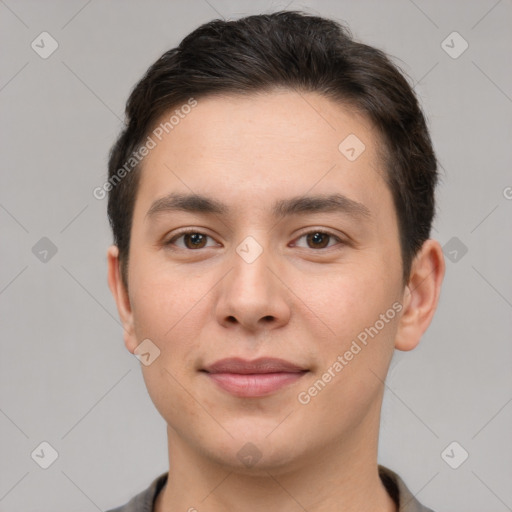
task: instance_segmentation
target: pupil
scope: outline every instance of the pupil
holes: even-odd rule
[[[325,247],[325,243],[322,244],[322,238],[325,242],[327,235],[323,233],[317,232],[309,236],[309,238],[312,243],[316,245],[320,244],[323,247]]]
[[[202,235],[198,233],[188,234],[188,238],[194,246],[196,246],[200,245],[202,241],[203,235]]]

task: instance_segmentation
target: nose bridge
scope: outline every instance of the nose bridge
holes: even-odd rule
[[[222,284],[217,309],[218,320],[222,323],[239,323],[248,328],[255,329],[259,324],[268,326],[271,320],[276,326],[287,321],[289,317],[289,310],[285,295],[285,291],[271,270],[275,259],[271,252],[268,235],[249,235],[238,244],[233,252],[230,264],[231,269]]]
[[[259,297],[262,298],[269,294],[274,287],[275,283],[272,283],[273,276],[268,267],[270,266],[273,258],[269,246],[269,236],[265,236],[259,235],[247,235],[236,247],[233,255],[232,262],[234,266],[231,277],[232,285],[237,289],[237,293],[242,293],[244,296],[248,291],[255,298]]]

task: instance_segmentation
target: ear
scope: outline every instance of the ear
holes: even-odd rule
[[[429,326],[437,306],[439,299],[441,287],[445,271],[445,262],[441,246],[437,241],[430,239],[425,241],[423,245],[415,257],[411,266],[411,271],[408,283],[405,289],[402,301],[404,308],[398,326],[395,342],[395,348],[402,351],[408,351],[413,349],[419,344],[421,337]]]
[[[108,270],[108,284],[117,306],[118,313],[124,328],[124,339],[125,345],[129,352],[134,353],[137,343],[134,331],[133,315],[128,293],[124,285],[121,275],[119,257],[119,251],[117,246],[113,245],[107,250]]]

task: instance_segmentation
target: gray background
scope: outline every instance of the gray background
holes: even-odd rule
[[[165,425],[148,397],[137,359],[125,350],[114,302],[106,284],[106,248],[112,242],[106,216],[106,200],[96,200],[91,192],[105,181],[107,152],[121,126],[125,102],[130,89],[157,57],[202,23],[217,17],[235,18],[248,14],[287,8],[304,10],[347,22],[358,39],[388,51],[409,76],[424,106],[443,173],[434,237],[447,247],[447,272],[437,315],[419,347],[410,353],[396,352],[386,386],[381,431],[379,461],[398,472],[421,501],[438,512],[512,511],[512,343],[512,271],[511,267],[512,199],[511,149],[512,75],[510,66],[512,13],[511,1],[342,1],[292,2],[207,0],[169,1],[26,1],[0,0],[0,34],[2,49],[0,88],[2,134],[1,147],[0,224],[2,231],[0,278],[1,337],[0,382],[0,511],[101,511],[125,502],[168,467]],[[46,30],[60,45],[53,55],[43,60],[30,46]],[[30,454],[45,440],[59,453],[49,469],[42,469]],[[449,55],[441,43],[456,30],[470,46],[457,59]],[[453,470],[441,455],[453,440],[460,444],[449,454],[453,465],[466,449],[469,459]],[[451,38],[446,43],[457,53],[464,42]],[[54,256],[48,248],[46,236],[58,250]]]

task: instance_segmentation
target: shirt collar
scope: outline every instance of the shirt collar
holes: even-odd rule
[[[384,466],[378,464],[378,469],[379,475],[387,491],[398,507],[398,512],[433,512],[432,510],[422,505],[415,497],[407,487],[398,474]],[[155,478],[148,488],[133,498],[124,506],[108,511],[109,512],[154,512],[154,504],[157,496],[166,484],[168,477],[168,471]]]

